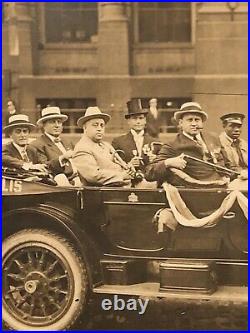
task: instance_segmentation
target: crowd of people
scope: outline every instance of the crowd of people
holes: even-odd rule
[[[118,186],[155,188],[166,181],[174,185],[197,184],[227,185],[231,181],[235,179],[246,180],[248,176],[248,149],[247,142],[240,137],[245,116],[240,113],[225,114],[220,118],[222,123],[222,131],[220,135],[207,132],[204,129],[208,115],[202,108],[200,104],[193,102],[184,103],[174,114],[174,119],[178,127],[178,132],[174,138],[164,143],[160,142],[159,135],[159,122],[156,99],[151,99],[148,109],[143,108],[140,99],[134,99],[127,102],[127,113],[124,115],[127,121],[129,131],[121,136],[114,138],[111,144],[103,140],[105,133],[105,127],[111,117],[96,106],[88,107],[84,115],[78,119],[77,124],[83,131],[81,138],[75,145],[62,136],[64,122],[68,119],[67,115],[62,114],[59,107],[49,106],[41,110],[41,114],[36,124],[41,129],[42,134],[29,144],[30,132],[37,127],[31,123],[27,115],[14,113],[10,115],[3,130],[11,140],[2,149],[2,163],[3,167],[26,171],[38,172],[52,175],[57,184],[63,186],[79,186],[83,185],[102,186]]]

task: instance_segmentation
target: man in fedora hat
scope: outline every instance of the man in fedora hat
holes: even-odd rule
[[[129,169],[125,170],[118,161],[115,156],[115,150],[108,142],[103,141],[103,137],[106,123],[110,120],[110,116],[108,114],[102,113],[98,107],[88,107],[84,116],[80,117],[77,122],[78,126],[83,129],[83,134],[80,140],[75,147],[73,157],[73,161],[78,171],[82,183],[95,186],[108,185],[129,185],[132,176]]]
[[[219,137],[221,144],[225,151],[228,161],[229,162],[227,166],[231,168],[240,172],[244,178],[247,178],[248,158],[248,146],[247,142],[240,137],[242,129],[243,121],[246,115],[239,113],[228,113],[230,114],[225,114],[219,119],[221,119],[224,130]]]
[[[47,173],[46,165],[39,163],[37,154],[36,149],[29,145],[28,142],[31,130],[35,128],[35,125],[30,122],[28,116],[23,114],[15,114],[8,118],[8,123],[3,129],[6,134],[11,138],[11,142],[3,146],[2,153],[2,163],[3,167],[13,168],[23,170],[34,170],[43,172]]]
[[[68,119],[67,115],[62,114],[59,107],[53,107],[47,107],[41,110],[41,117],[37,120],[37,125],[41,127],[43,134],[38,138],[32,142],[32,146],[37,149],[39,161],[47,164],[50,171],[54,176],[59,175],[65,174],[69,180],[74,179],[75,173],[72,165],[70,162],[73,152],[74,147],[73,143],[68,141],[61,137],[63,129],[63,123]]]
[[[157,157],[153,163],[147,167],[146,179],[151,180],[157,180],[160,184],[166,180],[175,185],[182,185],[182,181],[177,178],[169,169],[172,168],[183,170],[189,176],[194,180],[209,181],[223,180],[221,173],[220,175],[215,168],[206,164],[191,159],[185,158],[185,154],[197,159],[224,166],[224,158],[222,152],[220,143],[217,137],[211,133],[207,133],[202,131],[204,124],[208,117],[207,113],[203,111],[200,105],[194,102],[187,102],[182,105],[179,111],[175,112],[174,117],[179,126],[180,131],[172,141],[163,145]]]
[[[145,166],[150,162],[152,162],[155,157],[153,149],[151,146],[152,142],[155,142],[155,139],[145,132],[145,127],[147,122],[146,118],[148,110],[142,108],[141,101],[140,99],[134,99],[127,102],[128,113],[124,115],[127,120],[129,131],[127,134],[118,137],[113,140],[112,144],[115,149],[122,152],[122,157],[127,163],[131,163],[136,169],[143,171],[145,170]]]

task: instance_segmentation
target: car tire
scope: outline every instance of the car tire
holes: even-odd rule
[[[69,241],[55,233],[38,229],[25,229],[12,235],[4,240],[2,246],[2,317],[5,324],[10,328],[16,330],[64,330],[70,328],[76,321],[85,308],[87,303],[89,285],[85,262]]]

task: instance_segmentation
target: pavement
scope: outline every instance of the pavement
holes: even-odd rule
[[[90,305],[89,312],[84,315],[72,330],[170,330],[193,331],[198,330],[243,331],[247,330],[248,314],[248,309],[246,304],[236,304],[229,302],[224,304],[210,303],[202,301],[194,303],[180,302],[170,302],[166,299],[150,298],[147,309],[143,315],[139,315],[137,311],[131,311],[125,310],[121,311],[115,310],[104,311],[101,306],[103,298],[110,298],[110,295],[97,295]],[[126,297],[122,296],[125,301],[129,299],[129,296]]]

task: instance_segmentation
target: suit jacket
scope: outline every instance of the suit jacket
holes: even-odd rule
[[[223,133],[221,133],[219,137],[222,147],[223,147],[227,157],[228,161],[227,167],[238,170],[239,171],[243,168],[239,166],[239,157],[237,151],[235,147],[232,147],[232,142],[228,137],[224,131]],[[239,139],[240,143],[239,142],[239,147],[241,151],[244,163],[245,163],[246,167],[248,166],[248,145],[246,141],[242,139]]]
[[[147,118],[146,131],[149,135],[155,138],[158,138],[160,131],[161,120],[160,119],[159,113],[158,111],[158,116],[159,117],[155,118],[154,117],[150,111],[149,111],[147,115]]]
[[[115,138],[114,139],[112,143],[112,144],[115,149],[116,150],[120,150],[124,151],[124,158],[122,154],[122,158],[126,161],[124,162],[129,162],[134,156],[132,151],[135,150],[138,152],[138,156],[139,156],[139,152],[137,150],[136,144],[134,140],[133,136],[131,132],[128,132],[128,133],[119,137]],[[143,146],[146,144],[150,144],[157,140],[145,133],[144,136]],[[146,156],[142,150],[141,158],[142,157],[144,165],[139,168],[144,171],[146,165],[149,164],[147,154]]]
[[[64,167],[61,166],[59,160],[59,156],[63,154],[62,153],[55,143],[50,140],[45,134],[42,134],[42,135],[31,143],[32,146],[36,148],[38,156],[39,163],[43,163],[47,164],[51,172],[55,175],[60,173],[64,173],[69,176],[73,173],[73,171],[71,165],[68,165]],[[66,150],[73,149],[74,147],[73,143],[68,141],[64,139],[62,139],[62,143]]]
[[[3,146],[2,153],[2,163],[3,167],[7,167],[12,168],[21,169],[23,165],[25,162],[19,152],[13,144],[12,142]],[[37,153],[35,148],[29,145],[26,147],[26,151],[29,159],[33,164],[35,164],[39,163]]]
[[[78,173],[83,184],[93,185],[97,186],[115,184],[124,185],[123,175],[124,171],[121,166],[114,162],[114,154],[113,156],[114,149],[109,143],[105,142],[101,142],[101,144],[95,143],[89,138],[83,134],[82,138],[80,140],[76,145],[74,151],[73,158],[73,162],[78,171]]]
[[[187,137],[182,133],[178,133],[174,140],[168,143],[163,145],[155,161],[146,168],[146,179],[150,181],[158,181],[160,184],[166,180],[175,185],[179,185],[178,181],[166,167],[164,163],[165,159],[178,156],[182,153],[195,157],[199,159],[203,159],[203,150],[201,146],[193,140]],[[187,166],[183,171],[193,178],[200,180],[213,180],[220,179],[221,176],[214,168],[192,160],[187,160]],[[219,140],[215,135],[208,133],[202,133],[202,138],[206,145],[209,151],[213,153],[213,155],[217,160],[218,164],[224,166],[225,164],[221,146]],[[209,162],[213,162],[212,157],[211,160],[208,159]]]

